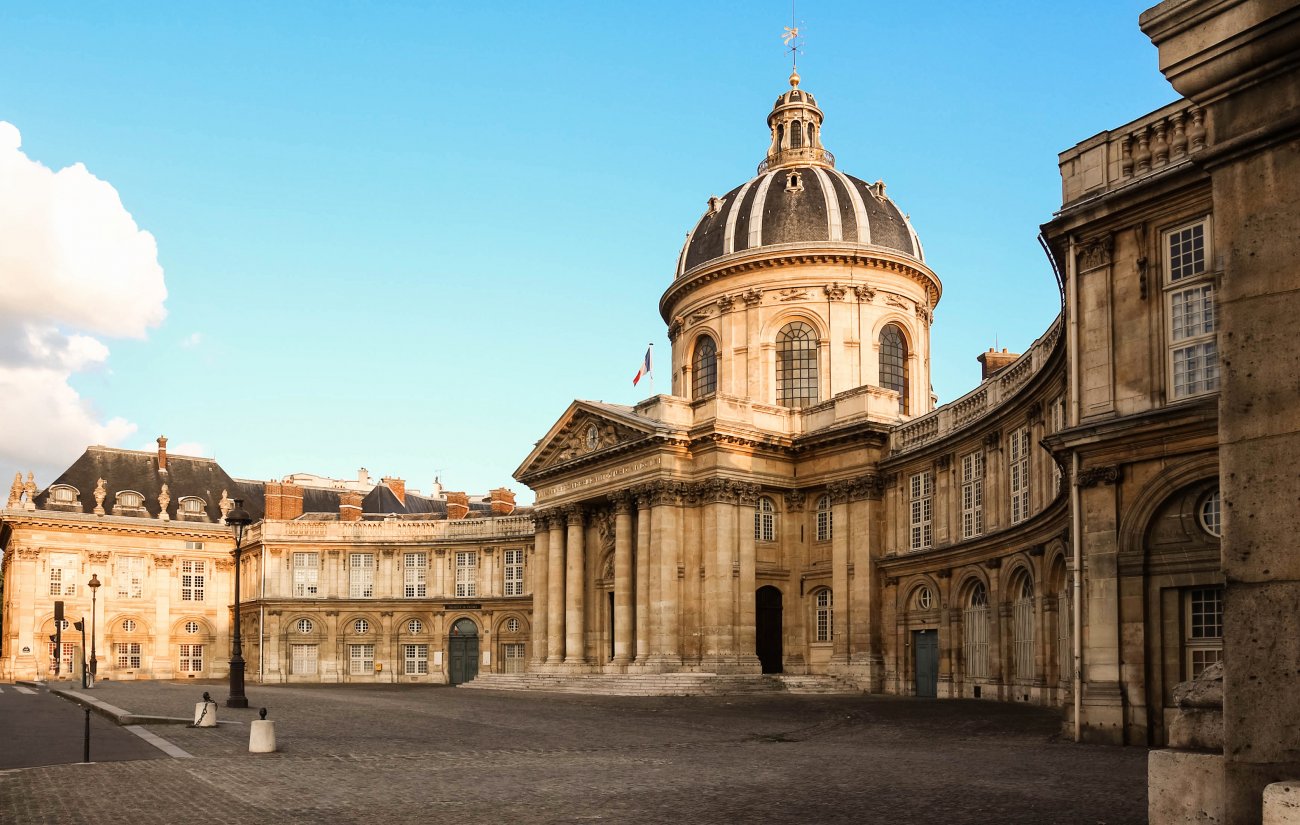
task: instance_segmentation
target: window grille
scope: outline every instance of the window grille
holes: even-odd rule
[[[179,648],[180,652],[178,666],[179,671],[183,673],[200,673],[203,669],[203,644],[181,644]]]
[[[122,623],[122,631],[129,633],[134,632],[137,626],[135,619],[125,619]]]
[[[314,630],[314,625],[313,621],[307,618],[302,618],[297,621],[296,628],[299,633],[306,634],[310,633]]]
[[[503,562],[504,566],[503,573],[503,591],[505,596],[520,596],[524,594],[524,560],[523,549],[508,549],[503,552]]]
[[[1186,596],[1186,627],[1185,646],[1188,679],[1194,679],[1208,666],[1222,660],[1223,636],[1223,597],[1224,591],[1222,587],[1191,589]]]
[[[523,673],[525,670],[525,645],[522,643],[508,643],[503,645],[503,660],[504,664],[503,669],[505,673]]]
[[[404,554],[404,586],[403,595],[407,598],[423,598],[427,596],[427,584],[428,554],[424,552]]]
[[[73,665],[76,643],[66,641],[62,643],[62,655],[60,665],[61,673],[67,674],[71,674],[73,670]],[[58,655],[58,648],[54,642],[48,642],[49,663],[50,671],[53,672],[55,668],[56,660],[61,659]]]
[[[963,613],[963,625],[965,664],[965,676],[975,679],[986,679],[989,675],[989,609],[986,589],[982,583],[977,583],[972,590],[968,604]]]
[[[507,619],[505,626],[507,633],[517,633],[520,629],[520,623],[518,619],[514,617]]]
[[[832,591],[828,589],[821,589],[815,596],[815,615],[816,641],[823,642],[833,640],[833,600]]]
[[[756,541],[770,542],[775,541],[775,506],[769,497],[760,497],[755,508],[754,525],[754,537]]]
[[[49,578],[49,596],[76,596],[77,578],[80,560],[78,556],[71,554],[52,554],[50,558]]]
[[[477,595],[476,583],[477,567],[477,553],[472,551],[457,551],[456,556],[456,598],[473,597]]]
[[[184,631],[188,634],[197,634],[200,628],[199,624],[194,621],[187,621],[184,626]]]
[[[421,620],[417,619],[413,619],[408,622],[407,627],[408,633],[412,635],[417,635],[423,632],[423,624]]]
[[[1015,677],[1020,680],[1032,680],[1035,675],[1034,648],[1034,609],[1032,584],[1027,581],[1022,586],[1020,596],[1013,604],[1013,628]]]
[[[1029,429],[1026,425],[1015,430],[1010,434],[1008,455],[1010,496],[1010,520],[1013,524],[1024,520],[1029,515],[1030,497],[1030,469],[1029,462],[1030,440]]]
[[[1060,682],[1071,682],[1073,678],[1073,671],[1074,663],[1073,656],[1072,633],[1073,613],[1069,593],[1063,586],[1058,596],[1057,607],[1057,633],[1058,673]]]
[[[896,325],[888,324],[882,330],[879,337],[879,358],[880,384],[882,388],[892,390],[899,394],[899,411],[904,414],[909,413],[908,396],[907,352],[905,339],[900,329]]]
[[[816,540],[820,542],[830,541],[833,536],[833,513],[829,496],[825,494],[818,499],[816,511]]]
[[[354,553],[349,555],[349,598],[374,598],[375,555],[370,553]]]
[[[692,398],[696,400],[706,398],[716,393],[717,381],[717,350],[715,341],[708,335],[700,337],[696,344],[692,361]]]
[[[428,644],[403,644],[404,671],[406,675],[425,675],[429,674],[428,649]]]
[[[115,644],[116,652],[117,669],[139,669],[141,666],[141,643],[132,642],[130,643],[119,643]]]
[[[802,125],[800,121],[796,120],[792,122],[790,129],[791,148],[801,148],[803,143],[803,136]]]
[[[1166,307],[1169,318],[1170,369],[1172,378],[1172,396],[1175,400],[1194,396],[1217,390],[1219,385],[1219,368],[1216,333],[1215,290],[1207,266],[1207,252],[1206,221],[1202,220],[1166,233]]]
[[[367,675],[374,672],[374,644],[349,644],[350,675]]]
[[[967,539],[981,535],[984,529],[982,490],[984,471],[984,454],[981,450],[963,456],[961,460],[962,482],[961,486],[962,508],[962,538]]]
[[[205,601],[206,562],[200,560],[181,560],[181,601]]]
[[[294,552],[293,557],[293,581],[294,597],[319,597],[318,579],[319,573],[319,554],[314,552]]]
[[[1199,508],[1199,518],[1201,526],[1206,532],[1215,537],[1221,537],[1221,501],[1220,492],[1217,488],[1203,499]]]
[[[311,644],[292,644],[291,649],[291,673],[297,675],[313,675],[317,674],[318,654],[317,645]]]
[[[204,499],[187,497],[182,499],[180,503],[182,513],[189,514],[199,514],[203,513],[205,504]]]
[[[776,345],[776,371],[778,404],[789,407],[802,408],[816,403],[818,399],[818,336],[811,326],[803,322],[793,322],[783,327],[778,334]]]
[[[357,619],[353,624],[353,629],[356,634],[367,634],[370,630],[370,626],[368,621],[364,619]]]
[[[909,480],[910,504],[910,550],[917,551],[929,549],[933,543],[932,517],[933,477],[931,471],[927,470],[912,475]]]
[[[143,599],[144,560],[142,557],[118,557],[117,562],[117,598],[132,599]]]

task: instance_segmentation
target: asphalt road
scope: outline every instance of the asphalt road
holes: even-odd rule
[[[0,682],[0,770],[82,762],[84,753],[85,713],[82,708],[39,689]],[[91,761],[98,762],[166,758],[163,753],[134,734],[91,712]]]

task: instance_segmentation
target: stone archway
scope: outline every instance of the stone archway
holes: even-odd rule
[[[473,680],[477,676],[479,657],[479,638],[477,624],[470,618],[461,618],[454,623],[449,634],[448,643],[448,683],[454,685]]]

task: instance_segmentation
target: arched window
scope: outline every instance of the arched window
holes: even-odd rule
[[[717,387],[717,351],[716,346],[712,338],[706,335],[700,337],[696,343],[692,360],[692,398],[697,400],[714,395]]]
[[[777,129],[777,149],[779,150],[784,147],[782,145],[784,140],[785,130],[784,124],[778,124]]]
[[[807,145],[811,147],[815,146],[814,125],[812,122],[808,122],[806,126],[807,130]]]
[[[756,541],[770,542],[775,541],[775,506],[771,498],[761,496],[756,505],[754,519],[754,537]]]
[[[803,135],[801,122],[796,120],[792,122],[790,131],[791,141],[791,148],[801,148]]]
[[[833,535],[833,516],[829,495],[823,495],[818,499],[816,509],[816,541],[823,542],[831,540]]]
[[[897,326],[891,324],[884,327],[879,335],[880,355],[880,384],[882,388],[893,390],[899,393],[899,411],[904,414],[909,413],[908,396],[907,353],[906,343],[901,331]]]
[[[1015,675],[1018,680],[1032,680],[1035,675],[1034,648],[1034,608],[1033,604],[1034,592],[1032,581],[1026,576],[1015,591],[1017,598],[1013,604],[1014,642],[1014,655]]]
[[[833,602],[832,591],[828,589],[822,589],[815,594],[815,617],[816,641],[823,642],[833,640]]]
[[[811,326],[801,320],[787,324],[778,332],[776,344],[776,356],[777,402],[784,406],[802,408],[816,403],[818,396],[818,336]]]
[[[970,591],[963,614],[963,627],[965,662],[965,675],[969,678],[987,678],[989,674],[989,614],[987,590],[982,582],[976,582]]]

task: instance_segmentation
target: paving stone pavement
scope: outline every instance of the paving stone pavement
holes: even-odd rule
[[[1069,823],[1116,825],[1146,821],[1145,749],[1075,745],[1058,737],[1059,718],[1050,710],[990,702],[921,700],[862,696],[618,697],[457,690],[441,686],[249,686],[250,710],[220,709],[218,730],[159,724],[148,728],[196,758],[46,767],[0,773],[0,822],[17,823],[359,823],[783,822],[826,823]],[[96,686],[96,698],[136,713],[190,717],[203,689],[224,700],[224,686],[140,682]],[[248,725],[262,704],[277,723],[278,754],[248,755]]]

